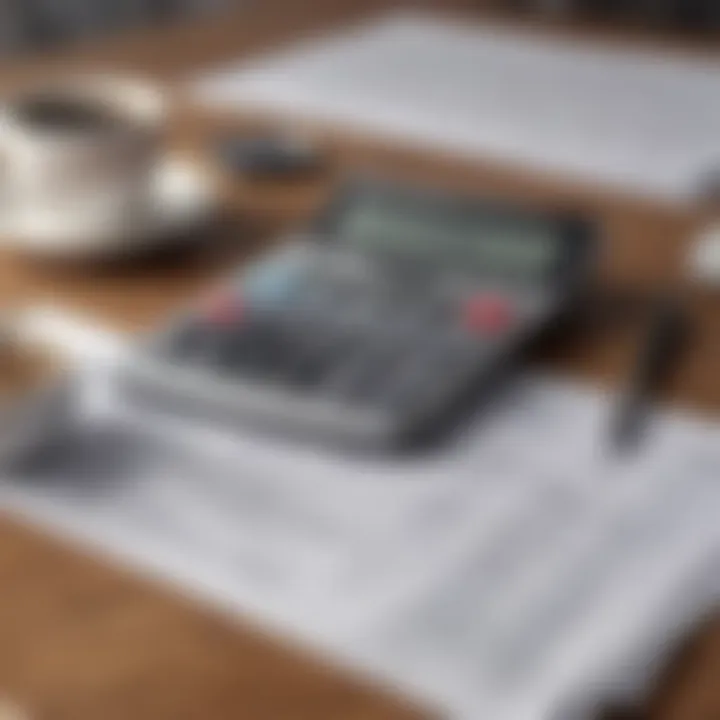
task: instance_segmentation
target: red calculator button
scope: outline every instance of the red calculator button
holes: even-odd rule
[[[515,315],[512,305],[505,297],[493,294],[479,294],[469,299],[465,304],[463,310],[463,323],[466,328],[473,332],[489,333],[496,334],[507,330],[512,325]]]
[[[205,320],[215,325],[223,325],[223,326],[236,324],[242,321],[244,314],[244,304],[242,298],[236,293],[228,292],[224,292],[213,295],[203,303],[202,314]]]

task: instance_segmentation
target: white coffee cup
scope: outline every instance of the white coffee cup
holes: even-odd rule
[[[110,236],[134,235],[147,219],[150,177],[161,149],[161,138],[168,107],[164,93],[152,83],[113,75],[75,76],[49,86],[27,88],[11,97],[0,107],[0,203],[5,211],[20,217],[32,217],[32,226],[41,244],[52,238],[62,240],[73,236],[86,243]]]

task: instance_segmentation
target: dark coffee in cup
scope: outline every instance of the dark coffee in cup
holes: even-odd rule
[[[19,121],[32,130],[51,133],[91,134],[119,131],[128,123],[110,108],[99,102],[67,96],[44,95],[25,98],[15,106],[14,113]]]

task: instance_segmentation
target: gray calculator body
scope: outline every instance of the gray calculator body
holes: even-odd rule
[[[121,374],[122,387],[132,401],[179,416],[237,426],[248,426],[361,449],[388,450],[417,446],[439,438],[461,412],[494,388],[503,373],[533,340],[574,303],[588,281],[594,253],[592,227],[577,218],[533,213],[514,207],[431,193],[380,183],[358,181],[342,189],[306,233],[294,236],[233,274],[134,353]]]

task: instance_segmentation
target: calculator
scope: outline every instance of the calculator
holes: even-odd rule
[[[290,234],[274,249],[238,269],[132,353],[121,374],[122,388],[133,401],[184,418],[294,435],[318,443],[338,443],[360,449],[394,451],[438,441],[468,407],[480,405],[533,341],[574,305],[591,278],[596,241],[593,224],[588,219],[373,180],[347,182],[302,232]]]

